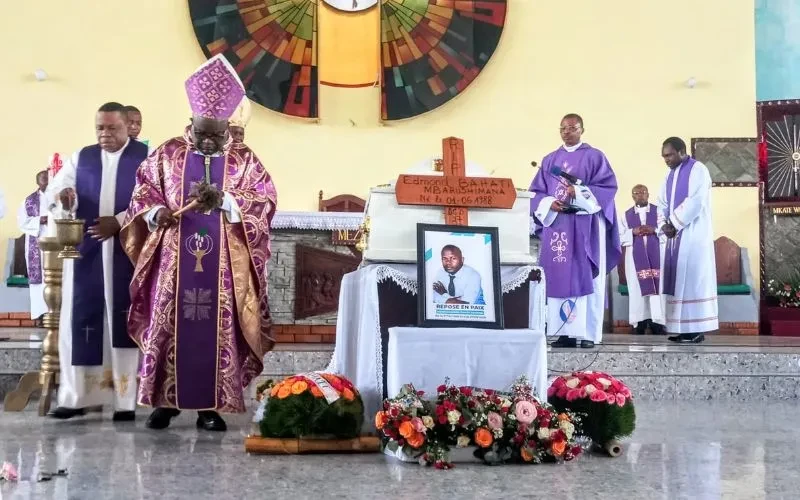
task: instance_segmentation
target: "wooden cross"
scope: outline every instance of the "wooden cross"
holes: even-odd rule
[[[443,176],[417,175],[400,175],[396,184],[396,199],[398,204],[407,205],[444,206],[446,225],[468,226],[468,208],[484,208],[511,209],[516,199],[516,190],[511,179],[487,177],[466,177],[465,169],[464,140],[453,137],[442,139],[443,149]]]

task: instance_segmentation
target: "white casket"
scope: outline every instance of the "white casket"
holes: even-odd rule
[[[369,231],[366,248],[363,254],[364,260],[375,262],[417,262],[417,223],[445,224],[444,207],[436,206],[400,205],[396,201],[394,185],[371,188],[367,204],[366,214],[369,219]],[[530,200],[533,194],[526,190],[517,190],[515,202],[512,209],[469,209],[469,226],[498,227],[501,264],[532,264],[537,260],[530,254]],[[410,174],[440,176],[441,172],[432,171],[433,160],[427,160],[409,171]],[[468,162],[466,172],[468,177],[481,177],[490,176],[479,167]]]

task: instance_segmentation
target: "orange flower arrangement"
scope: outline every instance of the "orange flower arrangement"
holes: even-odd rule
[[[566,449],[566,441],[553,441],[551,445],[551,450],[555,456],[561,456],[565,453]]]
[[[344,398],[349,401],[354,401],[355,397],[353,393],[349,388],[345,388],[341,393]]]
[[[279,388],[277,392],[277,397],[280,399],[284,399],[291,395],[291,389],[289,385],[284,384],[279,387]]]
[[[493,436],[491,432],[486,428],[480,427],[475,431],[474,440],[477,445],[483,448],[489,447],[493,442]]]
[[[399,432],[402,437],[407,439],[411,436],[416,432],[413,425],[410,421],[405,421],[400,424],[399,428]]]
[[[376,413],[375,420],[375,425],[378,430],[380,430],[384,428],[388,420],[388,417],[385,411],[380,411]]]
[[[425,435],[419,432],[415,432],[406,438],[407,441],[410,446],[417,449],[423,445],[425,441]]]
[[[291,390],[292,394],[297,395],[301,394],[307,390],[308,389],[308,385],[305,381],[301,380],[298,381],[293,383],[291,387]]]
[[[324,396],[322,392],[316,385],[312,385],[311,388],[311,394],[316,398],[321,398]]]
[[[522,449],[521,447],[520,453],[521,457],[524,462],[530,462],[533,460],[533,456],[528,448],[523,447]]]

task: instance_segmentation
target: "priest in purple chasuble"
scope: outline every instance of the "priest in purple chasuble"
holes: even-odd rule
[[[606,298],[606,274],[617,265],[621,254],[614,199],[617,189],[616,177],[603,152],[582,142],[583,120],[579,115],[569,114],[561,120],[560,131],[564,145],[546,156],[530,187],[534,195],[531,201],[531,211],[541,243],[539,260],[547,278],[547,334],[560,336],[552,346],[590,348],[601,341]]]
[[[649,193],[646,186],[640,184],[635,186],[632,191],[634,206],[626,211],[620,221],[620,241],[625,250],[625,275],[628,288],[629,322],[634,327],[637,334],[644,334],[648,326],[653,334],[664,334],[664,309],[663,298],[660,292],[660,262],[663,242],[667,238],[658,234],[658,206],[649,203]]]
[[[17,212],[17,221],[19,229],[25,236],[25,252],[30,300],[30,313],[32,319],[37,319],[47,312],[47,306],[44,300],[44,290],[41,252],[39,247],[38,238],[45,235],[47,227],[49,204],[45,195],[49,179],[49,175],[47,169],[36,173],[37,189],[26,197]]]
[[[86,408],[109,404],[115,409],[114,420],[134,420],[138,349],[127,333],[127,316],[130,305],[129,287],[134,267],[121,248],[118,234],[133,191],[138,167],[147,156],[147,146],[129,139],[122,104],[113,102],[102,105],[96,115],[96,132],[98,144],[85,147],[71,156],[50,182],[46,193],[51,206],[47,234],[52,234],[55,219],[63,218],[68,212],[85,221],[86,232],[83,241],[78,247],[81,259],[64,261],[59,343],[60,377],[57,408],[51,414],[57,418],[68,418],[84,414]]]
[[[662,290],[666,303],[666,331],[677,335],[669,337],[670,341],[696,343],[704,341],[704,333],[719,329],[716,269],[711,208],[711,178],[706,166],[687,155],[685,142],[675,136],[663,141],[662,156],[669,169],[658,200],[660,233],[667,237],[662,264]]]
[[[141,167],[122,233],[125,249],[136,267],[130,290],[132,303],[128,330],[142,351],[138,403],[155,408],[146,425],[155,429],[165,429],[180,410],[198,410],[197,426],[209,430],[226,430],[226,424],[217,412],[238,413],[246,411],[244,389],[261,372],[263,355],[273,347],[267,292],[267,264],[270,257],[270,224],[276,208],[276,190],[265,167],[248,147],[241,143],[234,148],[227,122],[245,93],[234,70],[223,56],[216,56],[198,69],[185,84],[194,116],[183,136],[169,140],[157,148]],[[177,215],[172,215],[188,206],[194,207]]]

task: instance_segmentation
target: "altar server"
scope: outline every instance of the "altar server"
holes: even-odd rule
[[[227,425],[217,412],[240,413],[246,411],[244,388],[261,372],[263,355],[273,347],[267,289],[267,263],[270,256],[269,225],[276,208],[276,190],[265,167],[244,143],[233,147],[228,121],[245,94],[240,80],[224,56],[218,55],[206,62],[185,83],[194,118],[181,136],[168,140],[150,156],[139,171],[133,196],[126,217],[122,237],[129,256],[136,264],[131,291],[130,334],[143,351],[138,403],[155,408],[145,425],[153,429],[165,429],[180,410],[198,410],[197,427],[213,431],[224,431]],[[172,214],[182,209],[188,210],[176,217]],[[194,200],[200,204],[187,209]]]
[[[228,121],[229,125],[229,131],[234,144],[243,144],[245,137],[245,130],[251,116],[251,107],[249,98],[245,95],[235,111]]]
[[[48,200],[56,200],[50,211],[74,211],[76,218],[85,220],[85,236],[78,248],[82,258],[64,261],[59,343],[60,383],[57,408],[50,414],[57,418],[68,418],[84,414],[86,408],[107,404],[113,404],[115,421],[134,419],[138,350],[127,334],[126,321],[130,303],[129,288],[133,267],[119,244],[118,233],[135,184],[136,170],[147,155],[147,146],[129,138],[123,106],[115,101],[99,107],[95,117],[97,144],[85,147],[68,158],[47,188]]]
[[[717,284],[711,208],[711,180],[707,167],[687,154],[685,141],[676,137],[670,137],[662,144],[662,156],[669,169],[658,200],[660,231],[668,238],[662,265],[662,291],[666,300],[666,328],[669,333],[676,333],[668,340],[679,342],[698,343],[704,341],[704,333],[719,329],[718,315]]]
[[[620,236],[621,246],[626,247],[625,258],[625,275],[628,287],[629,307],[629,319],[631,326],[636,327],[636,334],[644,334],[648,325],[653,334],[662,334],[664,330],[663,298],[660,294],[660,269],[661,241],[658,235],[658,206],[649,203],[649,193],[646,186],[639,184],[634,187],[632,191],[634,206],[627,210],[620,220]]]
[[[547,334],[560,336],[552,345],[556,347],[581,347],[590,348],[601,341],[605,306],[605,286],[607,273],[617,265],[621,254],[614,199],[617,189],[616,177],[603,152],[582,142],[583,120],[578,114],[568,114],[561,121],[560,132],[564,145],[545,157],[530,187],[534,195],[531,201],[531,214],[537,224],[537,233],[541,240],[539,261],[547,277]]]
[[[32,319],[37,319],[47,312],[47,306],[44,300],[44,290],[41,254],[38,241],[39,237],[45,235],[47,228],[49,205],[45,194],[48,186],[48,171],[44,170],[37,173],[36,178],[37,189],[32,193],[28,195],[20,206],[17,213],[17,220],[18,226],[25,236],[25,252],[28,277],[30,300],[30,311]]]

